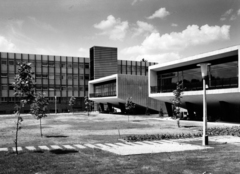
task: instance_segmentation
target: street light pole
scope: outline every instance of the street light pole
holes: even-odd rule
[[[57,96],[55,96],[55,114],[57,114]]]
[[[203,128],[202,145],[204,146],[208,145],[208,137],[206,133],[207,127],[207,106],[206,89],[206,79],[208,72],[208,66],[211,64],[207,63],[202,63],[202,64],[197,65],[201,67],[201,72],[203,80]]]

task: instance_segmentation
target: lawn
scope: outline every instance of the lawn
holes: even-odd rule
[[[0,152],[0,173],[36,173],[40,174],[57,173],[133,173],[166,173],[173,174],[175,173],[194,174],[206,172],[211,173],[238,173],[240,170],[239,150],[240,146],[229,144],[222,144],[213,144],[214,149],[210,149],[202,151],[190,151],[128,156],[120,156],[96,149],[85,149],[77,151],[66,151],[62,152],[50,151],[41,151],[33,152],[23,151],[17,156],[12,152]],[[77,113],[73,114],[68,114],[50,115],[43,119],[43,131],[44,137],[40,138],[39,125],[39,121],[28,115],[24,116],[24,120],[19,137],[19,146],[28,146],[49,145],[60,144],[58,145],[71,144],[102,143],[113,143],[118,142],[118,139],[132,134],[147,134],[170,133],[178,133],[182,132],[187,133],[197,132],[201,131],[202,123],[192,122],[181,122],[181,128],[178,128],[175,121],[164,121],[154,116],[131,116],[129,123],[127,116],[100,114],[94,113],[89,117],[83,113]],[[15,119],[14,116],[0,116],[0,147],[14,147],[13,141],[15,133],[14,124]],[[200,145],[202,142],[192,142]]]
[[[73,151],[62,153],[44,151],[43,153],[37,152],[22,152],[17,156],[12,153],[0,153],[0,173],[19,173],[23,174],[34,173],[44,174],[63,173],[71,174],[72,173],[95,173],[118,174],[122,173],[126,174],[131,173],[147,173],[179,174],[201,174],[205,172],[215,174],[236,174],[240,172],[239,146],[220,144],[214,144],[214,149],[210,149],[201,151],[191,151],[168,153],[151,154],[143,155],[123,156],[119,156],[96,149],[84,149],[77,152]]]

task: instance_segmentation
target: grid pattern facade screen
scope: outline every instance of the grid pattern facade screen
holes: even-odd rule
[[[14,93],[13,88],[11,85],[17,72],[18,67],[17,62],[30,62],[31,64],[32,70],[35,74],[36,92],[40,92],[45,93],[46,96],[49,97],[50,101],[54,101],[55,96],[57,96],[58,103],[68,103],[69,97],[74,96],[78,98],[82,98],[88,94],[89,67],[89,58],[70,57],[62,56],[39,55],[29,54],[6,53],[2,52],[0,54],[0,76],[1,74],[0,83],[0,103],[7,103],[16,102],[17,98],[14,97]]]
[[[115,74],[117,74],[117,48],[95,46],[90,49],[90,74],[91,80],[94,79],[102,78],[103,77]]]

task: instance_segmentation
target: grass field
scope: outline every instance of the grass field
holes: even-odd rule
[[[211,145],[213,149],[198,151],[191,151],[153,154],[126,156],[119,156],[96,149],[85,149],[77,151],[66,151],[62,152],[50,151],[44,151],[31,152],[23,151],[17,156],[12,152],[0,152],[0,173],[36,173],[41,174],[64,173],[107,173],[111,174],[118,173],[163,173],[176,174],[181,173],[185,174],[212,173],[223,174],[228,173],[237,174],[240,170],[240,146],[237,145],[216,143]],[[177,128],[176,121],[165,121],[156,119],[156,116],[146,117],[140,116],[130,117],[130,122],[128,122],[127,116],[115,115],[107,115],[95,113],[88,117],[86,114],[71,114],[51,115],[43,120],[43,131],[44,137],[40,138],[39,125],[39,121],[30,116],[24,116],[24,120],[19,137],[19,146],[35,146],[39,145],[95,143],[117,142],[119,138],[118,129],[122,137],[131,134],[147,134],[162,133],[197,132],[201,130],[201,123],[193,122],[181,122],[181,128]],[[15,133],[14,124],[15,118],[12,116],[0,116],[0,147],[13,147],[14,133]],[[200,145],[202,142],[191,142]]]

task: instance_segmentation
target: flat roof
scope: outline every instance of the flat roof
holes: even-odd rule
[[[236,46],[230,47],[214,51],[206,53],[193,56],[176,60],[174,61],[164,63],[150,66],[149,69],[150,70],[157,71],[171,69],[184,66],[195,64],[197,64],[201,62],[209,61],[222,58],[225,57],[237,55],[239,51],[240,45],[238,45]]]

